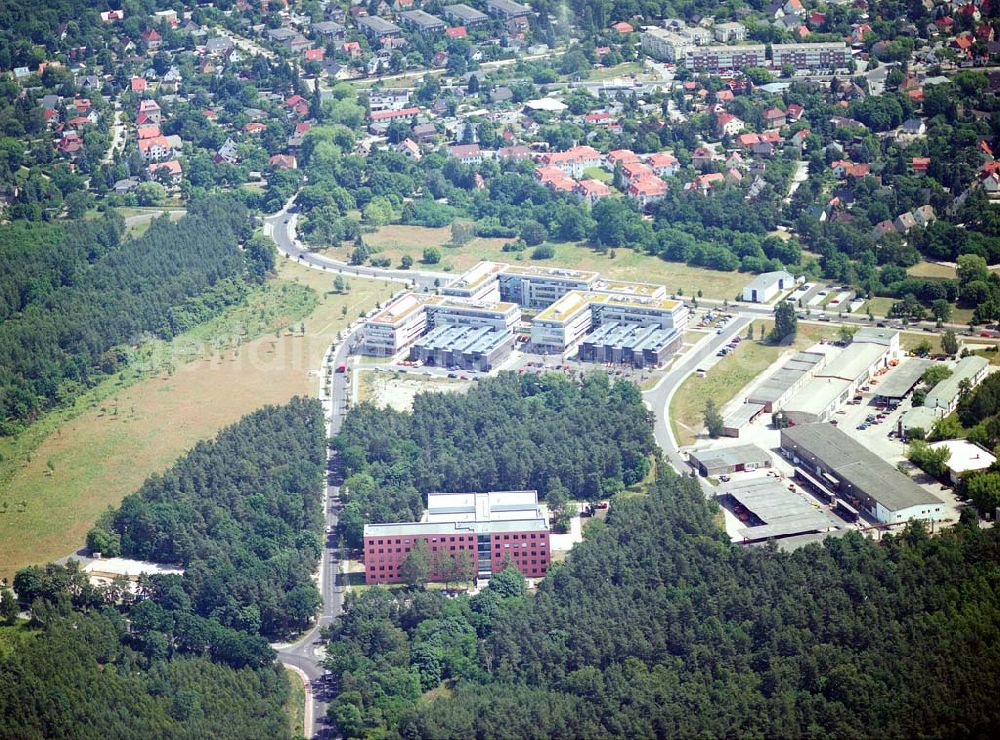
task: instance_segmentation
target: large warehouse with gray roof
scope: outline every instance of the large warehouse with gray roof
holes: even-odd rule
[[[840,495],[855,503],[882,524],[901,523],[911,519],[938,520],[947,516],[944,503],[869,449],[832,425],[825,423],[816,423],[791,427],[781,430],[780,444],[782,452],[793,463],[818,478]]]

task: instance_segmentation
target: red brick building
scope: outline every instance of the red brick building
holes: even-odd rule
[[[419,540],[425,541],[431,557],[431,580],[444,580],[441,570],[447,562],[443,559],[466,555],[470,571],[469,576],[484,579],[501,570],[508,559],[526,578],[540,578],[546,575],[550,559],[550,545],[546,511],[537,502],[537,493],[532,491],[461,494],[428,494],[429,506],[422,522],[366,525],[364,536],[364,558],[367,583],[395,583],[403,581],[400,571],[407,556]]]

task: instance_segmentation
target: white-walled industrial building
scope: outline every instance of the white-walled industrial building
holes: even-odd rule
[[[793,424],[805,424],[820,421],[828,421],[839,408],[870,382],[874,372],[886,366],[899,355],[899,332],[866,327],[859,330],[854,336],[854,340],[799,390],[785,405],[784,411],[789,422]]]
[[[990,363],[983,357],[972,355],[961,359],[955,367],[951,376],[935,385],[925,398],[924,405],[928,407],[942,409],[945,415],[949,414],[957,407],[963,380],[968,380],[972,388],[978,385],[986,376]]]
[[[743,290],[741,296],[743,301],[758,303],[768,303],[783,291],[791,289],[796,283],[795,277],[786,271],[774,271],[757,275]]]
[[[902,523],[912,519],[939,520],[947,516],[947,509],[942,501],[863,445],[832,425],[825,423],[813,423],[782,429],[780,439],[781,452],[795,465],[801,467],[838,495],[845,497],[878,521],[887,524]]]

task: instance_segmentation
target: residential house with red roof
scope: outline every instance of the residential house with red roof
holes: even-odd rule
[[[181,181],[183,174],[183,170],[180,162],[175,159],[171,159],[163,162],[155,162],[148,165],[147,170],[150,177],[161,181],[165,179],[172,185],[178,185]]]
[[[174,150],[166,136],[162,136],[140,139],[137,143],[140,154],[145,161],[150,162],[157,162],[167,160],[173,158],[174,154]]]
[[[611,194],[610,188],[604,183],[598,180],[592,179],[584,179],[576,183],[573,190],[574,194],[586,201],[592,206],[601,199]]]
[[[704,169],[710,166],[716,161],[717,157],[716,153],[707,147],[699,146],[692,153],[692,162],[693,166],[699,169]]]
[[[277,154],[270,157],[269,163],[273,170],[282,170],[297,169],[297,161],[294,155]]]
[[[786,112],[776,107],[772,107],[767,109],[761,114],[765,125],[768,128],[779,128],[787,123]]]
[[[606,157],[606,161],[610,169],[614,169],[619,162],[623,164],[639,162],[641,158],[634,152],[627,149],[611,150]]]
[[[462,144],[449,147],[449,155],[456,158],[466,165],[475,165],[482,162],[482,152],[478,143]]]
[[[301,117],[305,117],[309,115],[310,106],[308,101],[300,95],[294,95],[284,101],[285,105],[290,111],[290,115],[295,115]]]
[[[542,185],[552,190],[564,192],[572,192],[576,185],[575,181],[559,168],[555,167],[543,166],[545,167],[536,167],[533,175],[535,180]]]
[[[573,147],[563,152],[548,153],[542,156],[541,161],[544,166],[560,168],[568,175],[578,178],[583,176],[584,169],[601,166],[601,154],[592,147],[584,145]]]
[[[146,121],[159,125],[161,118],[162,111],[158,103],[153,100],[141,100],[138,109],[140,116],[144,116]],[[140,122],[137,117],[137,124]]]
[[[647,157],[647,162],[649,166],[658,177],[672,177],[677,174],[680,168],[680,162],[674,155],[668,152],[655,153]]]
[[[158,51],[162,43],[162,36],[154,29],[147,29],[146,31],[142,32],[141,37],[145,43],[149,52],[154,52]]]
[[[630,182],[627,189],[627,194],[631,197],[635,198],[644,207],[661,200],[665,197],[668,190],[667,184],[662,180],[654,176],[651,176]]]
[[[744,129],[745,125],[743,121],[733,114],[725,111],[717,114],[715,122],[718,133],[722,136],[727,135],[732,136],[736,135]]]

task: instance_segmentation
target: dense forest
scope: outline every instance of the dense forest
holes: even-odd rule
[[[605,374],[591,374],[579,385],[561,375],[523,376],[507,373],[480,383],[466,394],[418,394],[412,412],[403,413],[364,404],[352,408],[336,441],[346,477],[340,528],[349,546],[359,546],[365,522],[415,521],[424,511],[424,494],[433,491],[475,491],[537,489],[543,498],[557,488],[573,497],[594,501],[640,481],[647,475],[655,446],[649,412],[643,406],[637,386],[622,381],[611,384]]]
[[[876,545],[854,533],[790,553],[732,546],[712,522],[712,511],[695,482],[667,473],[643,496],[615,497],[606,523],[593,523],[566,563],[554,569],[533,597],[480,598],[452,600],[429,594],[371,594],[353,603],[332,634],[328,666],[342,677],[343,691],[330,712],[346,736],[359,736],[383,726],[406,737],[667,737],[700,736],[834,737],[984,735],[1000,720],[993,697],[1000,688],[1000,595],[992,585],[1000,574],[1000,531],[979,529],[975,516],[964,516],[958,526],[931,539],[919,524]],[[451,690],[430,702],[415,698],[440,678]]]
[[[107,554],[185,565],[184,590],[196,614],[218,620],[222,625],[277,637],[308,624],[319,604],[319,595],[311,577],[318,564],[322,545],[321,495],[326,443],[319,402],[295,397],[287,406],[264,408],[221,432],[213,442],[201,442],[163,476],[153,476],[135,493],[125,498],[117,510],[108,512],[88,535],[88,546]]]
[[[8,658],[0,658],[0,707],[5,721],[0,733],[5,738],[72,737],[281,738],[290,736],[283,708],[289,689],[281,667],[272,662],[257,668],[234,668],[199,655],[160,656],[147,654],[127,630],[125,618],[114,609],[107,607],[87,611],[63,610],[51,615],[45,624],[37,627]]]
[[[273,265],[273,255],[259,248],[241,252],[238,244],[250,235],[246,208],[229,197],[215,197],[192,203],[187,217],[175,223],[160,219],[139,239],[121,241],[121,219],[110,216],[75,231],[54,227],[33,229],[22,224],[10,225],[0,239],[1,266],[5,284],[2,308],[8,314],[0,329],[0,432],[8,433],[127,362],[127,349],[148,334],[168,338],[203,321],[243,298],[251,282],[260,281]],[[36,260],[40,251],[50,253]]]
[[[325,439],[321,408],[316,400],[294,399],[283,407],[266,407],[220,433],[214,442],[201,443],[164,475],[154,477],[106,517],[91,536],[111,553],[118,547],[128,556],[165,559],[185,565],[184,575],[143,576],[134,590],[122,579],[105,586],[92,585],[76,563],[28,567],[18,572],[13,584],[19,600],[30,609],[31,621],[16,628],[22,637],[0,661],[0,737],[191,737],[281,738],[290,735],[284,705],[290,689],[265,635],[276,635],[309,622],[320,600],[311,578],[320,551],[320,505]]]

